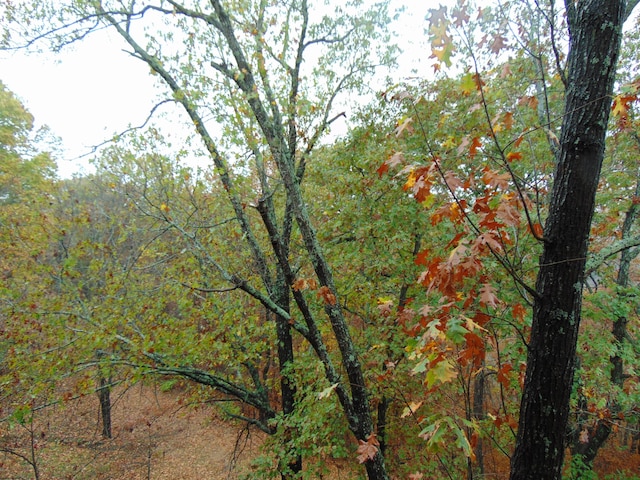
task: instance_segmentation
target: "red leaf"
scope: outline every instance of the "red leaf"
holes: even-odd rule
[[[417,265],[428,265],[429,251],[430,250],[421,250],[416,256],[413,262]]]
[[[510,363],[506,363],[501,366],[497,373],[497,378],[498,382],[504,386],[506,388],[508,388],[509,384],[509,380],[507,376],[513,369],[512,365]]]
[[[466,342],[466,347],[460,353],[459,359],[464,366],[468,361],[472,361],[475,368],[479,368],[483,363],[485,356],[485,348],[484,343],[480,337],[474,333],[470,332],[464,335]]]
[[[513,317],[521,321],[525,318],[527,311],[524,306],[518,303],[518,304],[513,305],[512,310]]]
[[[377,170],[377,174],[378,173],[380,178],[389,170],[389,166],[386,160]]]

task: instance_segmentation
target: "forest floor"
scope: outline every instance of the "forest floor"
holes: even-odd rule
[[[185,405],[183,392],[177,391],[163,392],[152,386],[139,384],[124,391],[112,392],[112,439],[102,439],[97,396],[93,395],[68,403],[63,407],[52,407],[39,412],[33,426],[33,443],[30,431],[25,427],[15,427],[10,430],[0,424],[0,480],[18,480],[35,478],[33,467],[15,453],[30,459],[32,442],[41,480],[231,480],[251,471],[251,463],[260,453],[260,448],[264,440],[264,434],[254,428],[243,428],[240,423],[222,419],[210,405],[196,407]],[[332,461],[329,466],[331,473],[326,480],[346,480],[350,478],[346,464]],[[6,453],[9,448],[14,454]]]
[[[98,402],[95,395],[71,402],[64,407],[52,407],[39,413],[33,426],[33,443],[28,428],[19,427],[10,431],[0,426],[0,449],[10,449],[28,459],[32,459],[30,447],[33,444],[40,480],[189,480],[194,479],[231,480],[251,471],[251,461],[259,455],[264,435],[260,432],[220,418],[212,407],[206,405],[195,408],[186,405],[180,391],[162,392],[150,385],[138,385],[123,391],[115,391],[112,396],[113,408],[113,439],[102,439],[98,411]],[[640,474],[640,454],[621,451],[612,446],[601,452],[595,465],[602,480],[609,474],[624,470],[635,475]],[[0,452],[0,480],[35,479],[33,467],[16,455]],[[322,478],[326,480],[346,480],[354,477],[347,461],[332,461],[329,466],[331,474]],[[508,460],[504,457],[503,461],[493,462],[491,478],[507,478]]]

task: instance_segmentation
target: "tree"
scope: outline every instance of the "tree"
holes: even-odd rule
[[[18,408],[10,410],[10,420],[22,427],[29,437],[25,446],[3,439],[0,443],[0,451],[21,459],[29,465],[35,478],[41,478],[39,459],[37,453],[38,438],[28,403],[31,398],[20,383],[18,374],[14,371],[11,357],[14,352],[21,349],[18,340],[5,333],[10,329],[10,319],[6,312],[19,301],[30,284],[39,280],[31,268],[35,260],[41,253],[38,249],[30,249],[33,240],[41,241],[46,236],[34,225],[34,221],[43,215],[49,204],[55,176],[55,164],[50,153],[39,151],[38,141],[43,139],[37,134],[45,132],[33,132],[33,117],[26,109],[19,99],[0,82],[0,243],[3,253],[0,263],[0,372],[0,383],[3,387],[1,400],[3,405],[12,404]]]
[[[568,23],[571,35],[567,72],[567,92],[561,133],[548,215],[544,230],[544,247],[536,284],[531,335],[528,347],[527,368],[521,407],[517,442],[512,460],[511,479],[560,478],[563,460],[570,399],[575,368],[575,352],[581,315],[582,283],[584,277],[589,235],[599,177],[605,149],[605,139],[622,32],[626,2],[594,2],[566,3]]]
[[[426,288],[447,298],[436,307],[429,305],[420,321],[424,339],[431,325],[447,333],[449,344],[463,343],[452,336],[459,314],[476,310],[476,300],[493,318],[471,317],[483,328],[496,326],[500,308],[513,305],[511,323],[527,347],[527,364],[515,453],[512,459],[512,478],[559,478],[565,446],[588,243],[602,161],[623,19],[627,17],[635,3],[602,6],[599,2],[566,3],[568,36],[563,33],[554,1],[547,4],[506,3],[478,10],[476,22],[470,21],[472,9],[463,1],[453,7],[430,10],[429,30],[436,71],[451,65],[458,47],[467,55],[469,70],[457,77],[458,96],[430,109],[439,120],[421,110],[420,105],[440,98],[431,88],[420,91],[421,97],[404,91],[388,97],[414,101],[406,116],[398,122],[397,132],[419,132],[424,146],[388,158],[379,170],[381,174],[394,165],[404,165],[408,180],[405,186],[424,205],[444,203],[432,216],[432,225],[447,219],[458,231],[449,244],[448,257],[428,248],[416,258],[426,266],[420,278]],[[497,267],[510,276],[523,301],[533,305],[533,321],[530,332],[522,306],[495,289],[496,279],[485,274]],[[437,365],[459,365],[463,354],[448,356],[424,340],[417,343],[416,353],[434,372]],[[523,232],[540,243],[541,257],[535,287],[529,281]],[[514,97],[495,93],[515,71],[534,73]],[[565,89],[561,131],[555,128],[552,94]],[[503,336],[494,338],[499,383],[508,380],[502,366],[514,366],[500,361],[498,340],[505,341]],[[476,335],[467,337],[478,343],[477,355],[489,351],[490,343]],[[430,160],[428,164],[403,157],[405,153],[418,153]],[[570,48],[565,72],[562,43],[565,38]],[[545,132],[547,147],[542,150],[535,134]],[[538,108],[538,118],[532,121],[524,106]],[[469,284],[473,279],[482,283],[482,289]],[[430,441],[438,430],[432,423]],[[548,174],[544,164],[556,166]],[[556,162],[537,160],[543,155]],[[545,197],[547,189],[552,190],[547,204]],[[464,132],[464,138],[450,132]],[[450,127],[443,133],[441,123]],[[509,59],[505,52],[515,52]]]
[[[15,45],[21,42],[17,28],[21,19],[29,18],[34,28],[24,32],[27,46],[38,39],[51,40],[54,49],[79,39],[105,25],[124,39],[132,55],[146,63],[168,92],[168,101],[178,104],[187,115],[220,180],[251,261],[252,278],[227,269],[200,240],[200,231],[170,215],[171,203],[145,204],[154,217],[165,222],[169,229],[181,235],[221,283],[244,292],[265,307],[277,333],[282,411],[286,417],[294,412],[297,388],[285,374],[294,360],[292,330],[304,338],[323,365],[324,375],[337,395],[350,429],[366,452],[362,459],[370,479],[389,478],[375,438],[368,388],[360,358],[343,311],[332,268],[317,235],[303,193],[302,182],[310,153],[338,116],[335,107],[340,95],[360,90],[376,64],[388,63],[390,58],[384,29],[387,23],[386,6],[381,4],[362,11],[362,1],[350,2],[336,8],[335,17],[315,15],[306,0],[272,4],[266,1],[242,2],[231,5],[215,0],[207,3],[183,4],[173,1],[139,6],[132,2],[76,2],[65,4],[42,2],[7,6],[11,28],[5,31],[5,43]],[[300,287],[305,280],[297,275],[298,264],[309,266],[317,295],[323,302],[321,309],[312,303],[312,296]],[[216,382],[182,366],[165,365],[157,371]],[[280,466],[283,477],[301,470],[295,450],[286,456],[288,464]],[[255,405],[273,414],[259,387],[253,396]],[[302,250],[292,251],[293,232],[300,236]],[[369,60],[369,51],[377,49],[380,57]],[[337,346],[337,356],[328,348],[328,342]],[[251,164],[241,163],[243,155],[251,159]],[[243,189],[244,179],[249,179],[250,189]],[[327,320],[331,333],[320,327]],[[160,363],[162,357],[149,355]]]

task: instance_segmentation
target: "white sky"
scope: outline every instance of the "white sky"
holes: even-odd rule
[[[37,125],[48,125],[54,135],[62,139],[63,158],[58,160],[60,176],[66,176],[83,171],[90,156],[80,157],[90,151],[92,146],[100,144],[131,125],[141,125],[147,117],[156,97],[154,78],[149,73],[148,67],[123,51],[124,44],[116,35],[103,32],[88,37],[58,54],[29,54],[25,52],[0,52],[0,79],[19,98],[34,117]],[[394,30],[401,33],[409,32],[416,38],[404,37],[398,40],[405,52],[401,58],[402,70],[408,74],[418,58],[425,60],[429,55],[423,30],[425,24],[424,18],[428,9],[437,6],[437,2],[402,0],[390,0],[390,12],[406,3],[411,5],[403,12]],[[422,75],[427,75],[431,62],[423,61],[420,70]]]

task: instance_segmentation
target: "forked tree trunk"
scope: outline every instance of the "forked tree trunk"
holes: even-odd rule
[[[580,319],[583,279],[588,248],[588,239],[605,147],[605,140],[626,2],[622,0],[582,0],[578,2],[566,0],[566,10],[571,35],[567,77],[568,82],[562,130],[549,212],[544,232],[545,242],[536,285],[531,336],[529,343],[526,376],[520,411],[519,426],[515,450],[511,464],[511,480],[555,480],[561,478],[570,401],[575,365],[575,355]]]

